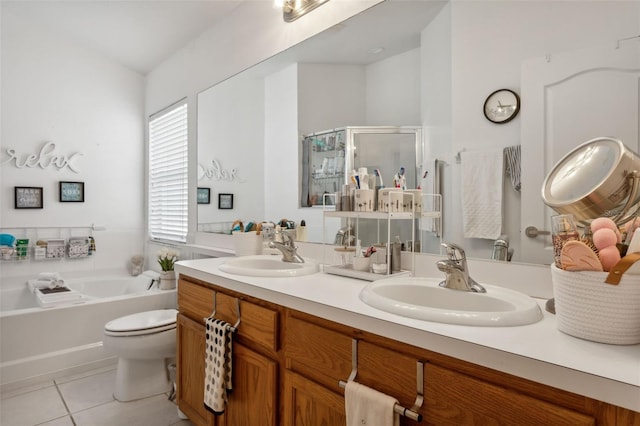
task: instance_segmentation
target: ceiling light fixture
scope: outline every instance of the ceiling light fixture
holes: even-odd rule
[[[282,8],[283,12],[283,18],[285,22],[292,22],[330,0],[274,0],[275,4],[278,8]]]

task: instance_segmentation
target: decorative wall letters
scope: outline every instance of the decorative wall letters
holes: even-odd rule
[[[237,169],[226,170],[222,168],[219,162],[214,158],[208,165],[198,164],[199,171],[198,174],[198,180],[207,179],[214,179],[218,181],[226,181],[231,182],[235,181],[243,184],[245,180],[238,177],[238,173]]]
[[[16,168],[32,168],[39,167],[43,169],[51,167],[55,168],[59,170],[67,168],[75,173],[79,173],[77,166],[72,162],[78,157],[84,154],[77,152],[69,155],[65,155],[54,153],[56,146],[54,142],[45,142],[37,154],[18,154],[15,149],[7,148],[6,151],[8,158],[0,163],[0,165],[8,164],[13,162]]]

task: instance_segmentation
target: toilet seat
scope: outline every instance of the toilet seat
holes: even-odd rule
[[[138,313],[118,318],[105,324],[104,331],[104,335],[115,336],[131,336],[153,334],[171,330],[176,328],[176,320],[178,311],[175,309],[163,309]]]

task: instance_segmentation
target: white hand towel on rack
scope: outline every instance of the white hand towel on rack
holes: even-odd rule
[[[368,426],[399,426],[399,415],[394,412],[394,406],[399,402],[394,398],[351,380],[345,385],[345,399],[346,421],[346,426],[358,426],[366,424]]]
[[[205,408],[217,415],[223,414],[227,400],[227,395],[232,389],[232,332],[229,324],[224,321],[213,318],[207,318],[206,322],[205,379],[204,400]]]
[[[496,239],[501,235],[503,210],[502,202],[503,182],[504,171],[503,166],[503,151],[472,152],[461,152],[461,169],[463,225],[465,238],[473,238]]]

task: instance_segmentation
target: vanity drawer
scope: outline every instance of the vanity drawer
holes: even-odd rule
[[[199,322],[204,323],[204,319],[210,316],[214,309],[213,304],[216,300],[215,317],[234,325],[237,321],[237,299],[235,294],[231,295],[219,290],[181,278],[178,289],[178,305],[180,312]],[[236,295],[239,299],[241,322],[236,333],[237,339],[246,343],[251,342],[259,345],[270,351],[276,352],[278,348],[278,310],[263,306],[244,299],[243,295]]]
[[[204,319],[210,315],[213,309],[213,303],[214,291],[208,287],[192,282],[180,277],[178,288],[178,310],[184,315],[200,323],[204,323]]]
[[[284,345],[286,361],[286,367],[318,382],[329,388],[341,393],[338,383],[341,380],[346,381],[352,369],[351,356],[352,340],[349,336],[293,316],[289,313],[286,320],[285,341]]]

